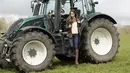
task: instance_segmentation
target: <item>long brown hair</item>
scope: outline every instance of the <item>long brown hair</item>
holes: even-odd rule
[[[73,19],[71,16],[71,12],[72,12],[76,15],[75,16],[77,22],[78,20],[79,19],[77,14],[75,10],[73,9],[72,9],[69,14],[69,16],[67,20],[67,23],[72,24],[73,22],[72,18]]]

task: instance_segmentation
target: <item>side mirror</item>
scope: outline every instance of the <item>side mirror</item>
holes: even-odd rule
[[[98,1],[96,1],[91,4],[95,7],[96,4],[98,4]]]
[[[34,2],[32,0],[30,4],[31,6],[32,9],[34,5]]]
[[[94,4],[98,4],[100,2],[96,1],[95,0]]]
[[[33,12],[34,6],[34,1],[31,1],[31,6]]]

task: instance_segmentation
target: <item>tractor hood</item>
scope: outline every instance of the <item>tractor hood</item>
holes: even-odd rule
[[[40,15],[38,16],[34,16],[26,18],[23,19],[23,23],[21,24],[24,24],[28,22],[35,21],[33,20],[42,19],[46,17],[44,15]],[[18,27],[21,28],[21,26]]]
[[[44,16],[40,16],[42,15],[38,16],[35,16],[27,18],[21,19],[18,20],[13,23],[9,28],[6,35],[8,39],[12,34],[12,33],[16,32],[26,24],[30,22],[33,22],[35,20],[44,19]]]

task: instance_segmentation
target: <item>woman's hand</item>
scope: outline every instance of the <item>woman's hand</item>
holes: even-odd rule
[[[71,28],[72,27],[70,23],[68,27]]]
[[[77,23],[81,23],[79,17],[77,20]]]
[[[77,19],[78,27],[82,26],[81,25],[81,22],[79,18]]]

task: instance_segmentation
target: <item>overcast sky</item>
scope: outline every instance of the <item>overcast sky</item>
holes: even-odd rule
[[[130,5],[130,0],[96,0],[94,1],[99,1],[99,3],[100,4],[96,5],[96,9],[98,12],[102,12],[112,16],[119,24],[123,24],[127,25],[125,24],[130,24],[130,7],[129,9]],[[30,5],[30,1],[32,0],[0,0],[0,15],[8,15],[13,14],[23,16],[30,16],[32,15]]]

